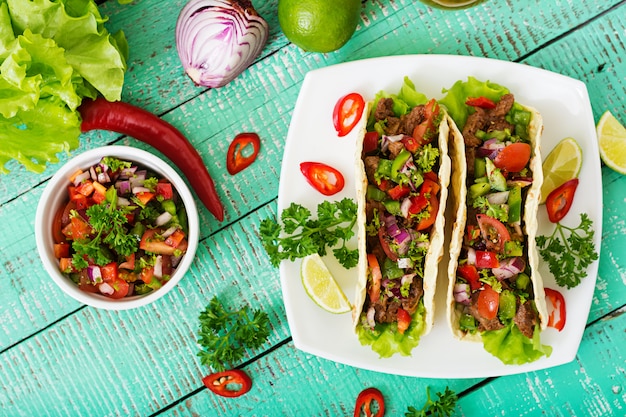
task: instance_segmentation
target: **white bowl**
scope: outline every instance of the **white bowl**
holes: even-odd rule
[[[175,287],[188,270],[194,258],[199,240],[199,224],[197,208],[194,199],[185,182],[176,171],[160,158],[141,149],[124,146],[106,146],[84,152],[69,160],[50,180],[44,190],[37,207],[35,223],[35,233],[38,250],[45,269],[59,287],[67,294],[78,301],[97,308],[113,310],[124,310],[146,305],[162,297]],[[70,176],[79,169],[84,169],[97,164],[105,155],[134,162],[148,168],[171,182],[182,200],[187,214],[189,230],[188,239],[188,248],[171,278],[162,287],[147,294],[114,299],[98,294],[83,291],[69,278],[60,272],[58,260],[54,257],[53,238],[52,231],[55,214],[60,207],[67,202],[68,197],[66,189]]]

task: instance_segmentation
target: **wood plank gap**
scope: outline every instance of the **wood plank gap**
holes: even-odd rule
[[[533,55],[540,52],[544,49],[577,31],[582,28],[588,26],[604,16],[619,8],[626,4],[626,0],[622,0],[621,2],[603,11],[597,15],[590,19],[580,24],[575,26],[569,30],[564,32],[552,39],[551,39],[535,48],[522,55],[512,62],[521,63],[528,58]]]

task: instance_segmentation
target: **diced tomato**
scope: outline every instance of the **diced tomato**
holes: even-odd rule
[[[435,181],[425,178],[423,184],[422,184],[420,189],[420,193],[428,197],[431,197],[439,192],[440,188],[439,184]]]
[[[381,190],[386,192],[387,191],[394,187],[394,183],[392,181],[385,179],[380,179],[382,180],[378,181],[378,188]]]
[[[473,242],[474,242],[480,237],[481,233],[480,228],[475,225],[468,225],[466,229],[465,239],[465,243],[471,246]]]
[[[413,215],[419,213],[427,207],[429,203],[429,201],[423,194],[419,194],[414,196],[410,197],[411,204],[409,207],[409,215]]]
[[[155,196],[155,194],[151,192],[140,192],[136,194],[136,196],[143,205],[145,205],[149,203]]]
[[[87,275],[87,269],[83,269],[80,274],[80,278],[78,286],[80,290],[91,293],[99,293],[99,290],[97,286],[93,285],[93,284],[89,279]]]
[[[166,244],[176,249],[185,238],[185,234],[179,229],[176,230],[176,231],[166,238],[165,243]]]
[[[89,180],[82,183],[75,187],[75,191],[87,197],[91,196],[93,193],[95,189],[91,180]]]
[[[382,279],[382,275],[380,267],[377,259],[374,254],[368,253],[367,258],[369,271],[371,278],[371,284],[369,286],[368,294],[372,303],[378,302],[380,298],[380,294]]]
[[[419,149],[420,145],[420,144],[414,137],[406,135],[401,140],[405,147],[409,152],[414,153]]]
[[[61,243],[66,241],[66,236],[61,232],[65,224],[63,224],[63,219],[66,207],[64,206],[59,208],[55,214],[53,221],[52,232],[53,239],[55,243]]]
[[[391,248],[388,239],[391,238],[387,235],[385,227],[380,227],[378,233],[379,241],[383,250],[388,258],[394,262],[398,260],[398,255]]]
[[[397,321],[398,331],[399,333],[403,334],[409,326],[411,322],[411,317],[407,311],[402,308],[398,308],[397,312],[397,316],[398,322]]]
[[[149,284],[151,283],[152,279],[154,276],[154,268],[153,266],[149,266],[142,269],[140,274],[140,278],[144,283]]]
[[[438,182],[438,178],[437,174],[433,171],[428,171],[423,174],[424,179],[428,179],[435,182]]]
[[[429,143],[437,136],[435,130],[435,120],[438,116],[440,111],[440,107],[435,99],[431,99],[424,107],[424,112],[425,120],[416,126],[412,135],[421,146]]]
[[[187,240],[182,240],[176,248],[169,245],[163,239],[159,237],[161,230],[157,229],[149,229],[144,232],[139,245],[140,249],[148,252],[165,255],[173,255],[178,250],[185,252],[187,246]]]
[[[108,264],[100,267],[101,272],[103,281],[106,282],[113,282],[118,279],[119,275],[118,274],[118,266],[116,262],[112,262]]]
[[[362,153],[365,154],[374,151],[378,148],[378,141],[380,137],[379,133],[376,131],[371,131],[366,133],[364,137]]]
[[[487,248],[495,250],[498,253],[503,253],[505,242],[511,240],[510,233],[504,224],[498,220],[484,214],[477,214],[476,216],[483,238],[487,243]]]
[[[92,230],[89,224],[81,218],[77,216],[73,216],[70,220],[70,223],[63,228],[62,232],[68,239],[73,240],[81,240],[86,238],[91,234]]]
[[[72,201],[75,205],[77,210],[80,210],[85,209],[89,207],[89,204],[86,196],[81,193],[77,191],[76,187],[72,186],[68,186],[68,190],[70,197],[70,201]]]
[[[62,258],[69,258],[70,248],[70,247],[69,243],[55,243],[54,246],[54,254],[55,258],[59,259]]]
[[[428,210],[429,214],[428,216],[421,219],[416,228],[419,231],[427,229],[433,225],[436,219],[439,208],[439,198],[435,195],[431,195],[429,202]]]
[[[113,294],[105,294],[108,298],[119,299],[125,297],[128,293],[130,288],[129,283],[119,277],[108,283],[114,290]]]
[[[119,268],[122,269],[134,270],[135,268],[135,253],[133,253],[128,256],[126,256],[125,261],[119,265]]]
[[[465,104],[469,106],[478,107],[488,109],[492,109],[496,107],[496,106],[495,102],[488,98],[483,96],[479,96],[481,97],[470,97],[466,100]]]
[[[164,198],[162,199],[172,199],[173,197],[173,191],[172,184],[168,182],[163,182],[159,181],[156,186],[156,192],[157,196],[160,196]]]
[[[409,186],[407,185],[400,185],[400,184],[388,190],[387,191],[388,195],[394,200],[398,200],[405,197],[409,195],[411,190]]]
[[[509,172],[518,172],[524,169],[530,160],[531,152],[530,144],[518,142],[517,143],[513,143],[500,150],[493,161],[495,166],[500,169]]]
[[[471,291],[478,290],[482,285],[480,281],[479,282],[480,277],[477,269],[475,265],[468,264],[464,264],[457,267],[457,275],[458,275],[467,281],[470,286]]]
[[[68,257],[64,257],[59,259],[59,269],[64,273],[69,273],[76,272],[76,270],[73,265],[72,260],[73,259]]]
[[[499,261],[496,253],[489,251],[476,250],[476,267],[481,268],[497,268],[499,265]]]
[[[499,306],[499,294],[488,285],[484,285],[483,289],[479,293],[477,301],[477,305],[478,313],[484,318],[489,320],[494,319],[497,315],[498,310]]]
[[[95,191],[92,196],[92,199],[95,204],[99,204],[106,200],[105,194],[98,192],[100,191]]]

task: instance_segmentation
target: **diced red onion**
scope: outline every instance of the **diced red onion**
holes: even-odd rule
[[[117,206],[128,206],[131,204],[129,200],[123,197],[118,197],[117,200]]]
[[[145,181],[145,180],[147,176],[147,171],[145,170],[137,170],[136,172],[135,170],[135,175],[131,178],[133,178],[139,181]]]
[[[456,283],[453,292],[455,301],[462,304],[467,305],[471,304],[470,303],[470,299],[468,289],[468,285],[464,283]]]
[[[88,277],[92,283],[97,284],[102,282],[102,276],[100,267],[96,265],[89,265],[87,269],[87,273]]]
[[[400,228],[400,232],[394,237],[395,242],[399,245],[402,245],[406,243],[411,240],[411,237],[408,231]]]
[[[497,279],[500,280],[508,279],[522,272],[525,268],[525,264],[524,260],[520,257],[514,257],[508,259],[502,260],[498,268],[493,268],[492,272]]]
[[[133,166],[129,168],[124,168],[120,171],[119,176],[120,179],[127,179],[133,176],[137,169],[137,166]]]
[[[402,202],[400,207],[400,211],[402,215],[404,218],[408,218],[409,214],[409,210],[411,206],[412,202],[411,202],[410,198],[406,197]]]
[[[468,250],[467,257],[468,255],[468,264],[473,265],[477,264],[476,263],[476,252],[474,248],[470,247]]]
[[[397,142],[403,139],[405,135],[401,134],[397,134],[399,135],[383,135],[381,139],[381,150],[382,152],[386,152],[388,150],[389,144],[393,142]]]
[[[489,203],[494,204],[503,204],[507,203],[509,194],[509,191],[503,191],[499,192],[489,193],[486,197]]]
[[[173,216],[168,212],[166,211],[161,214],[155,219],[155,224],[158,226],[162,226],[169,222],[172,218]]]
[[[153,268],[153,273],[155,277],[161,278],[163,275],[163,262],[162,255],[158,255],[155,259],[155,262]]]
[[[145,187],[140,186],[136,186],[132,188],[132,193],[134,194],[138,194],[144,192],[150,192],[150,189],[149,189]]]
[[[95,170],[94,166],[91,166],[89,170],[90,174],[92,180],[97,181],[97,174]]]
[[[249,0],[191,0],[183,8],[178,18],[176,26],[176,44],[179,57],[188,76],[198,85],[215,88],[226,85],[247,68],[261,52],[267,41],[269,33],[268,24],[255,10]]]
[[[97,181],[102,184],[105,184],[111,181],[109,176],[107,172],[99,172],[97,176]]]
[[[115,291],[113,287],[109,284],[105,282],[99,285],[99,287],[98,287],[100,292],[105,295],[112,295]]]
[[[166,238],[172,235],[178,228],[177,226],[173,226],[169,228],[162,233],[162,237],[165,238]]]
[[[75,187],[83,183],[85,180],[90,179],[91,174],[90,173],[89,171],[85,171],[80,174],[76,175],[76,176],[73,183]]]
[[[118,195],[125,195],[130,193],[131,188],[130,181],[128,180],[120,180],[115,183],[115,186],[118,191]]]

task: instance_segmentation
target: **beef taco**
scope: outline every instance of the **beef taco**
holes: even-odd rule
[[[540,333],[546,326],[547,317],[543,284],[538,269],[538,256],[535,239],[538,224],[537,216],[542,178],[540,139],[543,127],[541,115],[534,109],[521,105],[506,88],[490,82],[482,82],[470,77],[467,82],[459,81],[450,89],[440,103],[447,108],[456,125],[452,125],[456,140],[450,150],[453,165],[451,198],[456,219],[450,243],[449,284],[447,299],[447,316],[453,335],[462,340],[482,341],[486,350],[506,364],[521,364],[534,361],[551,353],[551,347],[540,344]]]
[[[447,144],[449,128],[447,115],[437,102],[416,91],[412,82],[406,77],[401,92],[395,96],[381,91],[368,106],[367,131],[357,144],[356,167],[358,210],[359,261],[358,266],[359,279],[353,313],[355,328],[361,343],[369,346],[382,357],[389,357],[396,353],[407,355],[431,329],[434,315],[434,296],[439,264],[443,252],[444,232],[444,215],[451,167]]]

